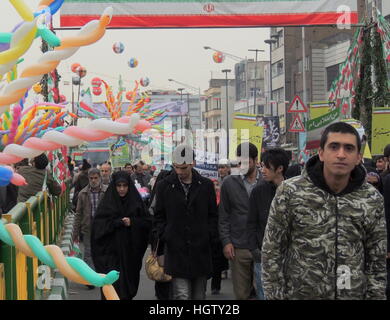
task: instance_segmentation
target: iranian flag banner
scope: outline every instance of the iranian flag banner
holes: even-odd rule
[[[115,11],[109,27],[150,28],[224,27],[277,26],[318,25],[328,25],[353,24],[358,22],[357,5],[357,0],[232,0],[214,1],[200,0],[196,1],[190,0],[116,0],[112,1],[102,0],[65,0],[60,11],[60,21],[61,27],[74,27],[81,26],[93,19],[99,19],[100,15],[106,7],[111,6]]]

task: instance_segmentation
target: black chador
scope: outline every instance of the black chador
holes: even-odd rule
[[[148,245],[149,234],[151,227],[151,218],[145,207],[143,202],[128,173],[121,171],[114,173],[107,190],[97,209],[95,216],[92,223],[91,242],[92,257],[97,273],[107,273],[112,270],[116,270],[120,272],[119,278],[113,285],[121,299],[131,299],[137,294],[142,264],[142,260]],[[117,190],[117,186],[119,183],[128,185],[128,191],[122,198]],[[130,218],[130,226],[126,226],[123,220],[126,217]]]

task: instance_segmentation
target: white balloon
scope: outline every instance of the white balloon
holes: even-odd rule
[[[43,153],[41,150],[37,150],[25,147],[20,145],[14,144],[10,144],[6,146],[3,151],[4,153],[14,155],[23,158],[33,158]]]
[[[137,113],[130,115],[129,123],[130,131],[131,133],[134,129],[134,128],[140,120],[140,115]]]
[[[43,140],[45,140],[57,143],[68,146],[69,147],[76,146],[83,143],[85,141],[78,139],[74,138],[63,133],[53,130],[52,131],[46,132],[42,137]]]
[[[97,120],[93,120],[90,124],[88,124],[87,128],[92,129],[100,130],[108,132],[119,135],[126,135],[130,133],[131,131],[128,123],[120,123],[105,119],[95,119]]]

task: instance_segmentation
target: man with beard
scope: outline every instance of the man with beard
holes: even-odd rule
[[[99,203],[103,197],[105,190],[106,192],[107,187],[101,183],[101,177],[100,172],[97,168],[93,168],[88,171],[89,184],[79,192],[75,217],[75,220],[73,232],[73,238],[74,242],[79,242],[82,238],[83,244],[83,251],[84,261],[92,268],[94,268],[91,255],[91,245],[90,241],[91,235],[91,222],[96,212]],[[86,286],[91,290],[94,286]]]
[[[239,157],[240,175],[231,175],[225,178],[221,188],[221,192],[219,208],[219,232],[225,257],[230,260],[234,293],[237,300],[244,300],[249,299],[253,290],[253,259],[249,247],[246,229],[249,210],[249,199],[252,191],[259,182],[262,181],[261,173],[257,170],[258,154],[257,148],[254,144],[247,142],[243,142],[237,148],[236,155]]]

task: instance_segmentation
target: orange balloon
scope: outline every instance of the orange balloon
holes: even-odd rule
[[[75,73],[77,72],[77,70],[80,66],[80,64],[78,63],[73,63],[71,66],[71,71]]]

